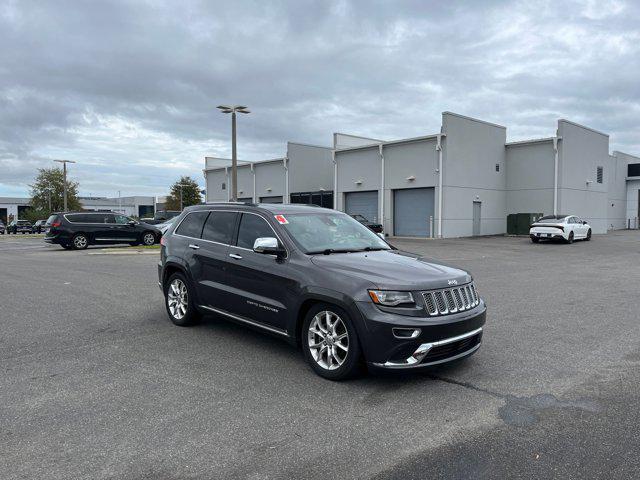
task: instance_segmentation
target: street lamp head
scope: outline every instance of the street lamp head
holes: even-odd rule
[[[236,105],[232,106],[226,105],[220,105],[215,108],[221,109],[222,113],[231,113],[235,112],[242,113],[250,113],[246,106]]]

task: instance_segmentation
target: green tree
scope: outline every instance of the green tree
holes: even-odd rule
[[[59,168],[43,168],[38,170],[38,174],[31,186],[31,203],[32,211],[40,218],[47,218],[50,213],[63,211],[64,207],[64,179],[63,170]],[[78,191],[78,182],[71,181],[67,177],[67,209],[70,211],[83,209],[77,197]]]
[[[188,176],[183,176],[170,187],[170,193],[166,200],[165,206],[166,210],[180,210],[181,202],[181,189],[182,191],[182,204],[183,208],[201,203],[201,197],[200,188],[195,180]]]

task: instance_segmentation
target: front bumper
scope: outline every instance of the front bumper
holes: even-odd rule
[[[359,333],[362,339],[362,347],[368,364],[381,368],[399,369],[425,367],[445,363],[469,356],[477,351],[481,345],[483,329],[486,319],[486,307],[482,299],[477,307],[464,312],[436,317],[412,317],[384,312],[369,302],[358,302],[357,306],[364,320],[364,328]]]

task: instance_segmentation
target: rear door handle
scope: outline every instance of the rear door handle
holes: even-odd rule
[[[196,250],[200,248],[198,245],[194,244],[189,244],[189,248]]]
[[[238,255],[239,254],[235,254],[231,253],[233,254],[229,254],[230,257],[236,259],[242,259],[242,256]]]

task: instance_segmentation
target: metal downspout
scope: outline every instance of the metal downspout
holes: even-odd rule
[[[379,211],[379,222],[383,227],[384,231],[384,211],[385,213],[384,204],[385,180],[385,160],[383,152],[383,145],[379,143],[379,152],[381,163],[381,181],[379,197],[380,197],[379,204],[380,202]]]
[[[334,187],[333,202],[333,206],[334,210],[338,210],[338,190],[337,186],[338,178],[338,174],[337,163],[335,155],[335,150],[332,150],[332,161],[334,165]]]
[[[443,201],[443,171],[442,150],[442,146],[441,142],[442,134],[437,135],[437,142],[436,149],[438,152],[438,172],[439,176],[438,181],[438,238],[442,238],[442,223]]]
[[[289,196],[289,176],[288,161],[288,157],[284,157],[283,160],[283,166],[285,170],[285,190],[284,194],[283,203],[290,203]]]
[[[256,203],[256,175],[255,170],[253,162],[250,167],[251,167],[251,171],[253,176],[253,197],[252,199],[253,203]]]
[[[559,137],[553,137],[554,159],[554,186],[553,209],[553,214],[556,215],[558,214],[558,154],[558,141]]]

